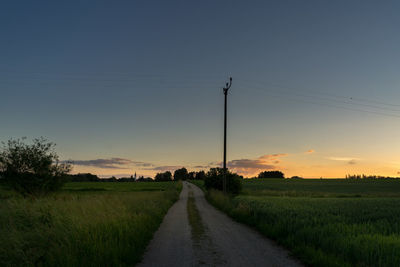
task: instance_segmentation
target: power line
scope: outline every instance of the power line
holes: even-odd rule
[[[400,104],[386,103],[388,102],[374,100],[352,96],[347,96],[329,93],[318,91],[314,89],[297,88],[291,87],[276,83],[268,82],[269,81],[263,82],[265,81],[261,82],[254,80],[240,79],[242,80],[238,80],[239,83],[241,81],[255,85],[254,84],[265,87],[265,84],[285,90],[293,92],[297,92],[302,91],[304,94],[304,91],[308,92],[309,94],[316,95],[318,94],[323,96],[324,97],[328,97],[340,99],[345,100],[350,100],[360,102],[373,103],[375,104],[396,107],[400,107]]]
[[[400,118],[400,115],[394,114],[386,113],[375,111],[366,110],[355,108],[350,107],[333,105],[329,103],[323,103],[319,102],[300,99],[296,98],[296,96],[290,96],[277,95],[261,89],[253,88],[246,87],[246,89],[254,90],[265,93],[266,94],[273,97],[279,98],[283,98],[287,99],[289,97],[289,101],[297,102],[301,101],[300,102],[317,105],[325,107],[329,107],[338,109],[343,110],[343,109],[347,110],[360,112],[363,113],[368,113],[383,116]],[[290,99],[290,97],[292,97],[292,99]]]
[[[276,91],[276,93],[286,94],[289,95],[297,97],[308,98],[316,100],[320,100],[328,102],[333,102],[341,104],[351,105],[365,107],[391,112],[399,112],[400,114],[400,109],[397,109],[385,107],[374,105],[362,103],[355,103],[351,101],[345,101],[334,99],[333,99],[326,97],[320,97],[322,96],[308,94],[298,93],[286,90],[282,91],[278,91],[277,89],[269,87],[252,86],[250,87],[248,85],[244,85],[245,88],[251,88],[252,87],[262,91],[262,90],[267,91]]]
[[[3,70],[0,75],[0,86],[6,84],[25,84],[31,81],[36,81],[41,82],[40,85],[54,86],[54,83],[61,83],[56,86],[76,86],[76,82],[82,82],[84,87],[103,87],[101,88],[134,86],[138,82],[138,86],[143,86],[140,82],[147,82],[146,87],[162,88],[166,90],[184,88],[196,88],[217,85],[217,77],[221,75],[199,74],[188,74],[183,76],[172,78],[162,74],[153,74],[137,73],[137,74],[117,72],[107,73],[67,73],[45,72],[24,72],[8,70]],[[400,107],[399,104],[386,103],[386,102],[357,97],[352,97],[327,93],[310,89],[302,89],[290,87],[275,83],[253,80],[239,79],[239,84],[242,83],[244,88],[251,88],[267,92],[273,91],[275,97],[279,97],[283,94],[296,99],[303,99],[301,102],[334,107],[337,108],[386,116],[398,117],[398,114],[391,114],[391,112],[400,113],[400,109],[394,107]],[[4,76],[4,72],[12,73],[16,73],[18,79],[14,80],[13,78],[4,80],[1,76]],[[60,75],[63,77],[39,77],[42,75]],[[33,77],[18,77],[20,74],[25,75],[33,75]],[[343,104],[347,106],[336,106],[331,103]],[[114,77],[118,75],[126,76],[126,78]],[[113,78],[107,78],[108,75]],[[265,84],[269,85],[267,88]]]

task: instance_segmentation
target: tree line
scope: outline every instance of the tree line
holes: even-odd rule
[[[177,180],[175,181],[182,180],[204,180],[204,179],[206,175],[205,171],[193,172],[195,171],[190,172],[184,167],[181,168],[176,170],[175,170],[173,176],[170,171],[166,171],[161,173],[157,173],[154,178],[155,181],[168,181]]]
[[[185,167],[175,170],[173,174],[169,171],[162,172],[155,175],[154,180],[150,177],[128,178],[122,178],[118,179],[114,177],[108,178],[100,178],[96,175],[88,173],[82,174],[69,174],[72,168],[71,163],[65,162],[61,162],[55,151],[55,144],[43,138],[34,139],[31,144],[26,144],[24,139],[11,139],[6,143],[2,142],[3,146],[0,150],[0,182],[4,182],[12,188],[24,195],[39,195],[48,193],[60,189],[65,182],[131,182],[135,181],[142,182],[152,182],[190,180],[203,180],[206,188],[210,188],[222,190],[223,178],[226,176],[228,192],[235,194],[241,191],[241,181],[244,177],[230,171],[219,168],[212,168],[208,171],[189,172]],[[284,178],[284,174],[279,171],[265,171],[258,174],[258,178]]]

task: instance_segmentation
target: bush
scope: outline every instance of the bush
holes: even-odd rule
[[[71,165],[67,163],[60,163],[58,156],[54,150],[55,144],[50,142],[43,138],[34,139],[32,144],[24,144],[24,138],[15,140],[11,139],[6,143],[2,142],[3,146],[0,152],[0,170],[6,183],[16,190],[24,195],[33,195],[44,194],[59,189],[63,183],[63,178],[71,169]]]
[[[155,181],[172,181],[172,175],[170,171],[167,171],[163,173],[157,173],[155,177]],[[140,181],[140,178],[137,180]]]
[[[261,172],[258,174],[258,178],[284,178],[284,174],[280,171],[263,171],[265,172]]]
[[[195,176],[195,179],[198,180],[204,180],[206,176],[205,172],[202,170],[198,172],[197,172]]]
[[[212,189],[223,190],[223,184],[224,170],[221,168],[211,168],[205,177],[204,184],[207,190]],[[240,176],[227,170],[226,176],[227,184],[227,192],[231,194],[238,194],[241,192],[242,186],[241,180]]]
[[[174,175],[174,180],[187,180],[188,178],[188,172],[186,168],[183,168],[175,170]]]

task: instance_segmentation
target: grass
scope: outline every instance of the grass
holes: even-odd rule
[[[338,179],[251,179],[245,180],[243,194],[258,195],[299,197],[400,197],[400,180],[392,179],[378,179],[374,180],[370,179],[362,180]]]
[[[202,237],[203,237],[205,232],[204,225],[203,225],[201,217],[197,208],[193,193],[194,192],[190,190],[188,194],[187,206],[188,218],[189,223],[191,227],[191,232],[193,240],[197,243],[199,242]]]
[[[100,266],[105,264],[109,266],[131,266],[140,261],[142,255],[153,234],[160,224],[169,207],[178,199],[181,183],[166,182],[164,183],[70,183],[65,186],[63,191],[49,196],[33,200],[16,195],[4,188],[0,188],[0,266]]]
[[[165,191],[175,187],[176,184],[169,182],[119,182],[118,183],[112,182],[72,182],[64,185],[63,190],[72,192],[77,191],[103,191],[132,192],[155,191]]]
[[[316,266],[400,266],[400,180],[322,180],[318,179],[302,180],[265,179],[261,180],[244,180],[244,193],[231,199],[218,191],[208,191],[208,199],[211,203],[227,213],[233,218],[256,228],[262,233],[288,248],[307,265]]]

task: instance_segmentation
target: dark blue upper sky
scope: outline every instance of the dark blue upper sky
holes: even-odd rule
[[[399,77],[400,62],[399,3],[395,1],[243,1],[63,1],[2,1],[0,8],[0,103],[1,140],[23,136],[46,136],[57,143],[63,159],[90,159],[118,157],[150,162],[155,165],[198,165],[221,160],[222,85],[230,75],[234,80],[229,101],[230,159],[254,159],[264,154],[285,153],[292,155],[311,149],[321,152],[320,158],[304,164],[331,167],[325,160],[331,156],[371,160],[373,154],[385,161],[400,161],[391,151],[400,146],[393,132],[400,130]],[[390,173],[387,168],[380,172]]]

